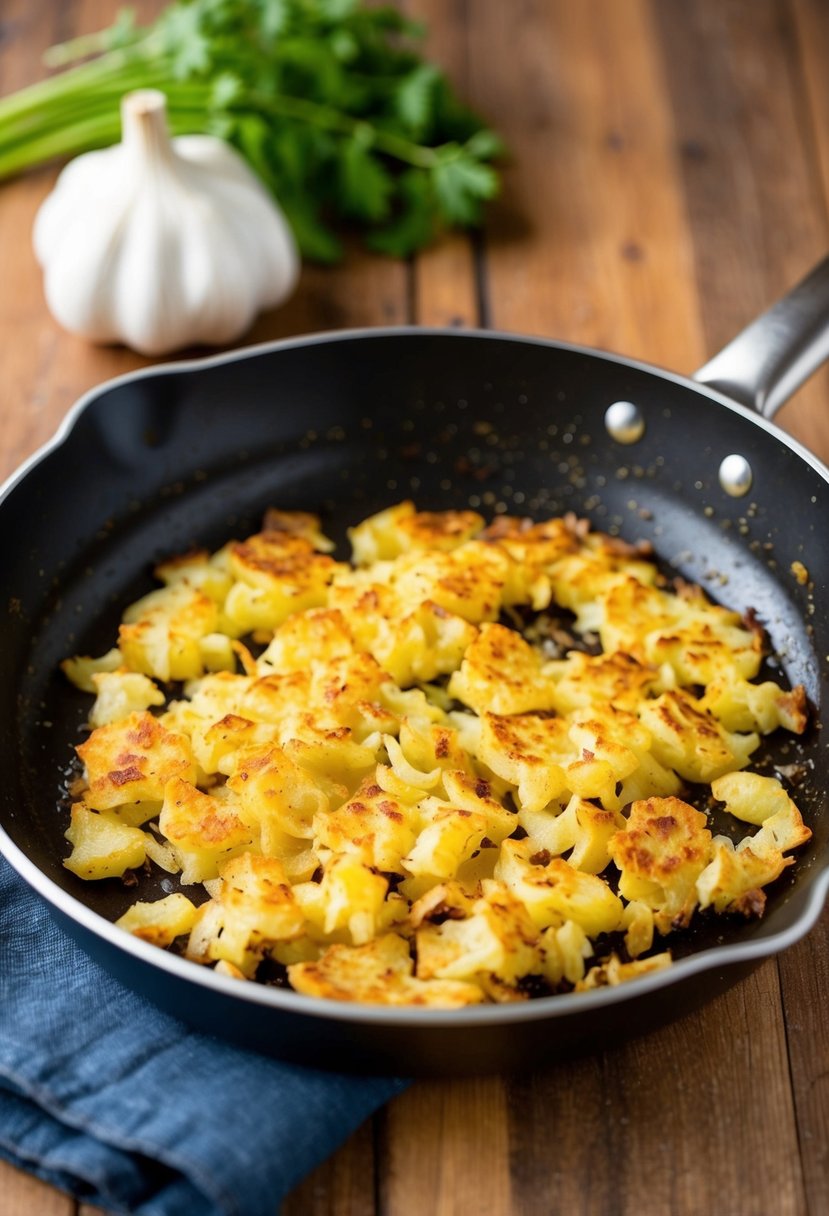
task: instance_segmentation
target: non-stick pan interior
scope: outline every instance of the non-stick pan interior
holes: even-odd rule
[[[3,826],[57,884],[111,919],[137,898],[118,881],[84,884],[63,868],[67,814],[62,785],[91,700],[70,687],[57,670],[60,660],[73,653],[99,653],[111,647],[123,607],[152,586],[151,567],[159,558],[197,546],[215,546],[256,529],[266,506],[319,511],[329,533],[344,543],[346,527],[375,510],[409,496],[422,508],[473,506],[486,516],[507,512],[540,518],[571,510],[628,539],[649,539],[667,566],[704,585],[715,599],[743,611],[754,608],[771,638],[770,671],[781,679],[804,683],[816,714],[825,694],[821,660],[829,651],[826,598],[813,592],[829,585],[829,551],[820,539],[829,493],[823,474],[768,429],[681,381],[620,360],[541,342],[472,333],[377,332],[290,343],[222,361],[139,375],[103,390],[80,412],[66,437],[12,488],[2,505],[2,566],[7,589],[6,626],[0,657],[0,690],[7,728],[0,741],[4,775],[0,790]],[[775,743],[768,762],[795,766],[797,799],[815,833],[813,844],[776,888],[764,921],[704,921],[683,948],[776,933],[795,921],[807,897],[810,878],[828,863],[829,838],[825,798],[826,751],[815,724],[803,742]],[[633,401],[647,421],[640,442],[623,447],[605,431],[604,412],[616,400]],[[718,484],[719,462],[734,451],[749,457],[755,477],[750,494],[735,501]],[[162,893],[161,874],[141,889],[145,897]],[[802,562],[809,580],[798,582],[791,563]]]

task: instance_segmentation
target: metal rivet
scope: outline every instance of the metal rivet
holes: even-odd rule
[[[753,475],[751,467],[747,459],[739,454],[731,454],[724,458],[719,467],[719,479],[722,489],[732,497],[741,497],[747,494],[753,484]]]
[[[617,401],[608,408],[605,415],[605,425],[610,436],[618,442],[627,445],[635,443],[642,437],[645,429],[645,421],[640,409],[633,403],[626,401]]]

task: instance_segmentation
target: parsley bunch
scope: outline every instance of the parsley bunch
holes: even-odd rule
[[[489,162],[501,151],[500,139],[458,100],[444,74],[418,51],[423,30],[392,8],[365,8],[361,0],[175,0],[150,27],[137,27],[130,12],[123,12],[111,29],[51,48],[46,62],[66,70],[0,101],[0,180],[55,157],[66,157],[116,142],[120,133],[119,102],[122,94],[137,88],[159,88],[167,95],[170,126],[175,134],[203,132],[220,136],[234,144],[283,206],[305,256],[333,263],[342,256],[341,229],[358,229],[371,249],[403,257],[427,243],[441,227],[478,224],[483,202],[496,194],[499,179]]]

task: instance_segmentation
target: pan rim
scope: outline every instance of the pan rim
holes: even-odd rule
[[[288,990],[237,981],[162,950],[126,933],[50,879],[11,838],[0,824],[0,852],[20,876],[54,909],[113,948],[177,979],[278,1011],[348,1023],[406,1027],[454,1028],[548,1020],[628,1002],[719,967],[757,963],[793,945],[812,929],[829,895],[829,858],[814,876],[806,904],[793,924],[769,937],[711,947],[673,962],[669,967],[618,986],[540,998],[519,1004],[485,1005],[446,1010],[366,1005],[311,997]],[[150,365],[107,380],[85,392],[69,410],[51,438],[24,460],[0,485],[0,504],[33,469],[68,440],[81,416],[100,398],[116,388],[150,377],[193,373],[294,348],[350,341],[435,337],[457,340],[492,340],[564,350],[642,372],[689,389],[757,425],[800,458],[829,485],[829,467],[777,424],[721,393],[689,377],[634,358],[588,346],[535,336],[487,329],[406,325],[341,329],[284,338],[217,354]]]
[[[751,422],[771,435],[801,458],[829,484],[829,466],[795,438],[768,418],[694,378],[646,361],[599,348],[537,336],[476,327],[460,328],[433,326],[399,325],[395,326],[355,327],[297,335],[255,344],[230,351],[149,365],[108,379],[86,391],[69,409],[51,437],[28,456],[0,484],[0,504],[32,468],[67,441],[81,416],[96,400],[125,385],[148,378],[193,373],[290,349],[341,342],[399,338],[438,337],[454,340],[494,340],[566,351],[633,369],[691,390]]]

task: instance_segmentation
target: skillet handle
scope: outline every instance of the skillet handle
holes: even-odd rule
[[[753,322],[693,375],[695,380],[718,391],[768,418],[772,418],[779,408],[794,392],[829,356],[829,255],[790,292]]]

